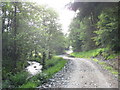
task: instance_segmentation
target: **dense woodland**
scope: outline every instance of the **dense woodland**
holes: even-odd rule
[[[86,51],[92,50],[98,48],[105,48],[107,54],[111,54],[116,53],[120,51],[120,40],[118,31],[118,27],[120,24],[120,22],[118,22],[120,10],[118,3],[111,3],[93,2],[95,3],[87,2],[73,2],[75,3],[70,3],[67,5],[70,10],[76,11],[76,15],[70,25],[69,29],[70,35],[69,33],[69,38],[71,42],[71,44],[75,52]]]
[[[59,22],[58,15],[54,10],[54,9],[47,7],[49,6],[37,5],[36,3],[22,2],[2,2],[1,4],[2,8],[0,10],[2,13],[2,57],[3,55],[2,62],[2,70],[3,88],[12,88],[16,87],[27,88],[34,88],[45,82],[46,78],[49,79],[52,75],[58,71],[65,65],[66,61],[63,60],[59,58],[55,58],[54,56],[59,54],[63,54],[68,47],[72,45],[74,53],[75,52],[79,52],[88,51],[100,48],[103,51],[98,53],[104,56],[108,56],[114,54],[118,54],[120,51],[120,47],[118,26],[120,25],[119,18],[120,9],[118,3],[104,3],[96,2],[92,3],[88,2],[76,2],[70,3],[65,6],[69,8],[69,9],[76,12],[76,16],[73,19],[69,27],[69,34],[67,38],[62,32],[62,28],[60,23]],[[49,75],[47,77],[43,75],[39,75],[29,79],[25,71],[24,70],[28,65],[27,61],[36,61],[42,64],[43,66],[43,71]],[[52,66],[56,66],[52,68],[51,69]]]
[[[65,40],[64,34],[62,33],[61,24],[60,24],[58,19],[58,15],[53,9],[48,7],[49,6],[37,5],[36,3],[20,2],[3,2],[1,11],[2,13],[2,51],[3,59],[2,63],[3,79],[3,86],[5,80],[5,85],[7,85],[10,87],[12,87],[8,85],[10,84],[9,81],[6,80],[10,80],[10,76],[14,75],[19,72],[20,72],[25,69],[28,65],[27,61],[30,60],[36,61],[40,62],[43,66],[43,71],[46,67],[45,68],[46,62],[46,60],[51,59],[53,55],[63,53],[64,50],[66,45],[65,44],[66,41]],[[19,78],[18,76],[15,77]],[[18,82],[21,80],[17,81]]]

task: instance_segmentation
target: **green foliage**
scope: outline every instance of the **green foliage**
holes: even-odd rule
[[[9,87],[15,87],[10,85],[12,83],[8,80],[4,80],[2,83],[2,88],[9,88],[7,87],[11,88]]]
[[[28,65],[27,60],[23,61],[21,61],[17,62],[17,70],[20,71],[27,67],[29,64]]]
[[[2,11],[1,9],[2,15],[2,22],[3,20],[2,29],[2,33],[3,39],[2,37],[3,43],[3,67],[9,66],[13,73],[14,72],[20,71],[22,69],[26,66],[26,61],[29,60],[33,60],[40,61],[42,57],[42,54],[40,57],[39,53],[41,53],[45,52],[47,57],[48,57],[49,52],[51,52],[51,54],[62,53],[64,50],[65,46],[64,41],[65,39],[63,34],[61,30],[61,24],[58,23],[58,16],[56,12],[53,9],[46,6],[40,5],[35,4],[37,3],[19,2],[2,2]],[[6,63],[8,62],[12,62],[12,64]],[[16,71],[13,69],[16,68]]]
[[[7,72],[6,80],[3,81],[2,87],[5,88],[9,88],[7,87],[12,88],[18,87],[25,83],[26,83],[27,79],[29,75],[28,72],[22,71],[23,72],[19,72],[13,75],[14,74],[10,73],[8,74]]]
[[[70,43],[73,48],[73,50],[77,52],[81,50],[81,47],[82,43],[79,36],[80,32],[79,27],[80,29],[80,21],[76,19],[73,19],[72,23],[70,24],[69,29],[70,32],[69,37]]]
[[[93,61],[98,62],[98,59],[94,58],[96,59],[92,59]]]
[[[112,54],[108,56],[107,59],[113,59],[117,57],[119,55],[117,54]]]
[[[118,75],[119,72],[117,71],[112,71],[111,73],[115,75]]]
[[[36,88],[37,86],[38,85],[34,82],[28,82],[27,84],[23,84],[20,88]]]
[[[51,67],[53,66],[62,60],[62,58],[56,57],[51,58],[53,59],[46,60],[46,66],[45,66],[47,70],[50,66]]]
[[[118,75],[118,71],[113,68],[113,67],[107,65],[106,64],[103,68],[110,71],[112,74],[117,75]]]
[[[49,80],[47,79],[50,79],[55,73],[59,71],[63,68],[67,61],[62,58],[58,57],[55,57],[51,58],[52,59],[46,61],[46,66],[47,68],[43,71],[42,72],[42,73],[37,74],[31,77],[30,77],[28,73],[23,71],[21,72],[19,72],[13,75],[14,74],[8,73],[10,74],[5,77],[7,77],[6,80],[3,81],[3,88],[9,88],[7,87],[15,88],[19,88],[17,87],[22,88],[36,88],[36,87],[41,85],[42,84],[43,84]]]
[[[26,72],[18,72],[17,74],[13,75],[10,76],[10,78],[11,84],[16,86],[17,87],[19,85],[21,85],[26,82],[28,75],[28,73]]]
[[[34,88],[48,81],[48,79],[50,79],[55,73],[59,71],[63,68],[67,61],[59,57],[53,57],[52,59],[47,61],[46,63],[46,67],[49,67],[45,69],[47,70],[44,70],[43,72],[36,75],[28,79],[27,83],[26,83],[19,87],[22,88]]]
[[[80,2],[70,2],[72,3],[68,4],[68,7],[72,8],[73,11],[78,11],[76,17],[74,17],[74,18],[70,25],[69,30],[70,31],[69,38],[71,42],[71,46],[73,46],[73,50],[76,52],[84,51],[89,51],[98,48],[106,48],[109,50],[104,50],[106,51],[101,53],[105,58],[106,59],[114,58],[117,55],[113,55],[120,51],[120,38],[118,38],[118,26],[120,23],[118,23],[118,7],[117,3],[98,3]],[[95,55],[91,55],[91,52],[89,56],[96,56],[97,54],[96,52]],[[81,57],[84,57],[84,55],[81,54],[83,53],[80,53]],[[74,53],[74,55],[80,56],[78,55]],[[94,9],[94,5],[96,5],[96,6]],[[85,52],[85,55],[87,55]],[[86,57],[88,56],[85,56]]]
[[[35,88],[40,85],[46,82],[47,80],[46,81],[47,75],[43,73],[40,73],[36,75],[29,78],[28,79],[26,83],[25,83],[21,86],[18,88]]]
[[[90,38],[92,38],[94,34],[92,32],[96,29],[94,29],[92,24],[90,23],[90,19],[86,18],[85,17],[83,21],[79,21],[79,18],[74,18],[71,24],[70,23],[69,32],[70,30],[69,38],[71,42],[71,46],[72,46],[74,51],[76,52],[83,51],[87,51],[95,48],[95,42]]]
[[[105,66],[104,68],[108,70],[113,70],[113,68],[109,66]]]
[[[71,53],[71,55],[77,57],[81,58],[85,58],[96,57],[96,56],[101,54],[105,49],[106,48],[100,48],[98,49],[91,50],[89,51],[81,52],[77,52]]]
[[[108,48],[97,48],[99,49],[89,50],[91,51],[79,52],[75,52],[71,53],[71,56],[73,56],[81,58],[87,58],[99,56],[103,56],[105,60],[111,59],[115,59],[119,54],[120,56],[120,53],[111,53],[111,55]],[[95,59],[95,61],[96,61],[96,60]]]
[[[97,22],[98,30],[94,31],[94,33],[98,34],[96,35],[98,36],[94,37],[93,38],[96,43],[96,45],[103,45],[101,46],[106,47],[110,49],[108,50],[119,51],[119,46],[120,48],[119,44],[118,31],[118,13],[117,15],[118,9],[116,7],[115,8],[111,8],[103,11],[100,15],[99,17],[99,21]]]
[[[105,62],[99,62],[100,65],[105,65]]]
[[[0,9],[2,13],[2,38],[3,44],[2,42],[3,47],[2,48],[3,60],[2,65],[3,63],[3,71],[2,69],[3,75],[3,86],[4,88],[13,87],[23,87],[21,88],[27,87],[32,88],[37,86],[45,80],[46,76],[39,75],[34,77],[28,80],[28,76],[26,72],[22,72],[28,65],[27,61],[30,60],[36,61],[41,63],[42,65],[43,63],[43,58],[45,63],[46,61],[46,70],[51,67],[55,66],[60,61],[57,61],[61,59],[54,58],[50,60],[47,59],[50,58],[55,54],[59,54],[64,52],[65,47],[65,40],[64,35],[61,30],[61,25],[58,20],[58,16],[56,12],[53,9],[43,5],[37,5],[36,3],[26,2],[1,2],[2,9]],[[45,55],[42,54],[44,53]]]
[[[63,68],[67,61],[63,59],[60,60],[59,58],[59,62],[53,66],[48,68],[47,70],[43,71],[43,73],[44,73],[48,76],[47,79],[51,78],[53,74],[54,74],[59,71]]]

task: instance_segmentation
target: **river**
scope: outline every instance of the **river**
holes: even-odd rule
[[[31,75],[35,75],[41,72],[42,72],[41,68],[42,70],[42,65],[40,63],[33,61],[28,61],[29,65],[30,64],[26,69]]]

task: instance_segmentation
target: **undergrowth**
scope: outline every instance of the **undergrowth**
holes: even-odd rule
[[[97,48],[99,49],[89,50],[91,51],[78,52],[74,52],[69,55],[80,58],[88,58],[100,56],[103,56],[105,60],[112,59],[116,58],[119,54],[120,56],[120,52],[118,53],[113,53],[109,52],[108,48]]]
[[[100,49],[89,50],[91,51],[78,52],[74,52],[69,55],[74,56],[80,58],[84,58],[97,57],[95,56],[99,55],[104,51],[106,50],[103,48],[98,48]]]
[[[45,64],[46,69],[41,72],[43,73],[40,73],[34,76],[30,77],[28,73],[24,71],[20,72],[18,72],[18,73],[14,75],[10,73],[6,76],[8,78],[5,80],[3,80],[3,86],[1,87],[6,88],[35,88],[39,86],[48,81],[48,79],[50,79],[55,73],[59,71],[63,68],[67,61],[62,58],[58,57],[53,57],[52,59],[48,60],[46,60],[46,66]]]

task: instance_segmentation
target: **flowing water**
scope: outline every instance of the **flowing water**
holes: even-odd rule
[[[41,72],[42,72],[41,68],[42,70],[42,65],[40,63],[33,61],[28,61],[29,65],[30,64],[26,69],[30,74],[35,75]]]

